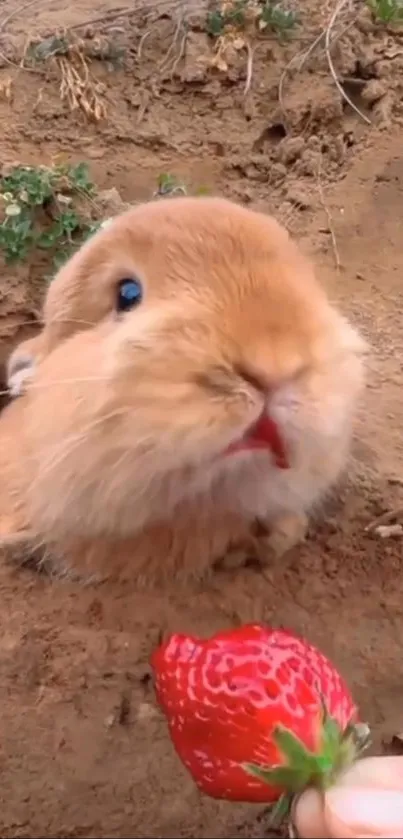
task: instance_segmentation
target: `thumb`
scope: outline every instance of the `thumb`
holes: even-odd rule
[[[317,837],[331,837],[335,839],[353,837],[403,837],[403,757],[399,756],[362,758],[352,765],[340,778],[336,786],[330,789],[325,796],[314,789],[308,789],[296,801],[293,817],[298,836],[313,839]]]
[[[324,803],[324,818],[328,834],[335,839],[346,839],[350,837],[384,837],[403,836],[403,790],[376,788],[337,786],[326,792]]]
[[[330,836],[325,822],[324,809],[324,801],[323,796],[317,789],[309,788],[304,791],[295,801],[291,816],[291,820],[297,835],[301,839],[324,839]]]

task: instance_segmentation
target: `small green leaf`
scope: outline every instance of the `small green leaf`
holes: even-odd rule
[[[367,0],[368,5],[377,21],[385,24],[392,23],[399,23],[403,21],[403,4],[402,0]]]
[[[55,246],[57,240],[57,236],[51,231],[47,232],[43,232],[37,239],[37,246],[41,249],[49,249]]]
[[[316,757],[313,753],[308,751],[302,742],[294,734],[284,727],[279,725],[274,729],[272,737],[275,744],[280,752],[286,759],[287,764],[292,767],[301,769],[309,764],[313,769],[316,768]]]
[[[280,37],[286,38],[294,28],[298,25],[299,21],[298,15],[292,10],[287,9],[283,7],[282,3],[271,0],[266,0],[263,4],[259,20],[259,29],[267,29],[275,33]]]
[[[22,238],[27,241],[31,239],[32,235],[32,220],[29,218],[25,218],[20,221],[19,228],[19,233]]]
[[[60,219],[60,229],[61,235],[66,234],[69,236],[75,231],[80,228],[80,220],[77,214],[72,210],[67,210],[61,214]]]
[[[270,819],[269,819],[271,827],[275,828],[279,827],[289,814],[291,807],[291,798],[287,795],[283,794],[278,800],[272,808],[270,812]]]
[[[332,758],[337,751],[342,739],[342,733],[338,724],[332,717],[327,716],[323,718],[322,728],[323,738],[322,749],[324,758]]]
[[[243,767],[247,772],[265,783],[269,786],[285,788],[289,792],[295,792],[304,788],[310,779],[310,775],[305,771],[285,766],[278,766],[271,769],[252,764],[244,764]]]
[[[92,194],[95,189],[90,177],[88,165],[84,162],[81,162],[73,166],[68,167],[67,174],[72,184],[72,186],[83,191],[88,194]]]
[[[224,18],[222,14],[219,10],[209,13],[207,20],[207,32],[213,37],[219,37],[222,33],[225,26]]]
[[[170,191],[177,186],[177,181],[175,177],[169,173],[161,173],[158,178],[158,188],[161,193],[165,193]]]
[[[241,26],[245,23],[245,8],[247,5],[248,0],[238,0],[234,4],[233,8],[225,14],[226,22],[233,25],[234,24]]]

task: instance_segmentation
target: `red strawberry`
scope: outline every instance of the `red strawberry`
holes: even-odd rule
[[[157,698],[166,716],[172,741],[179,756],[201,790],[212,797],[245,802],[270,802],[297,792],[310,784],[324,787],[331,783],[337,773],[352,762],[363,745],[363,726],[356,726],[357,711],[346,685],[336,670],[320,651],[291,632],[254,624],[222,632],[206,640],[178,634],[173,635],[153,653],[152,664],[155,675]]]

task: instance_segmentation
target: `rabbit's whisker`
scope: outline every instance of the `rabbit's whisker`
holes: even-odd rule
[[[70,384],[96,382],[101,382],[106,381],[110,378],[107,376],[95,376],[93,377],[87,377],[79,378],[77,377],[69,379],[56,379],[52,381],[44,383],[40,383],[33,381],[27,382],[26,389],[27,391],[32,390],[39,390],[49,388],[53,386]]]
[[[51,471],[73,453],[85,440],[89,432],[103,425],[110,420],[123,415],[129,411],[128,407],[124,406],[96,419],[89,423],[81,430],[79,434],[71,435],[59,442],[50,449],[49,455],[44,463],[41,463],[41,469],[38,478]],[[35,487],[36,477],[33,481],[33,487]]]
[[[68,323],[81,325],[91,327],[95,326],[94,321],[88,321],[83,319],[63,317],[65,316],[57,318],[55,317],[48,321],[48,325],[59,324],[68,324]],[[35,320],[31,319],[18,323],[18,329],[22,328],[26,326],[36,328],[39,326],[44,326],[45,322],[43,318],[35,318]]]

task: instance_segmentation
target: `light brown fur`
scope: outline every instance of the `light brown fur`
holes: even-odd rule
[[[330,304],[315,278],[313,268],[275,220],[217,198],[174,198],[131,209],[97,234],[63,267],[51,285],[44,305],[44,328],[37,340],[16,350],[9,364],[11,381],[23,352],[33,361],[21,395],[0,415],[0,534],[23,533],[62,564],[104,574],[124,574],[146,583],[165,577],[201,576],[229,550],[248,545],[256,520],[263,522],[271,534],[267,545],[280,555],[303,536],[307,515],[338,478],[346,462],[355,407],[363,381],[363,340]],[[267,452],[221,455],[259,416],[266,400],[253,379],[267,386],[269,408],[285,439],[292,468],[279,471]],[[118,318],[114,310],[118,281],[135,275],[144,282],[145,294],[141,306]]]

